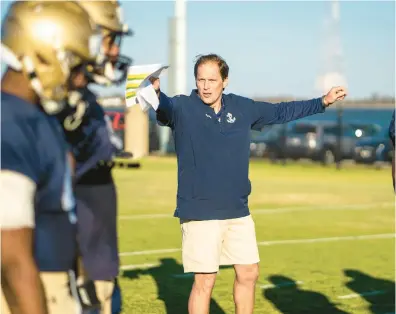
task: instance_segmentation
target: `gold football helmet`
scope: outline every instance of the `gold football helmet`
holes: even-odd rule
[[[100,52],[103,36],[84,9],[74,2],[54,1],[16,1],[10,7],[3,21],[1,37],[2,61],[15,70],[23,72],[29,79],[32,87],[40,98],[41,105],[48,114],[56,114],[62,110],[66,103],[73,105],[80,101],[80,94],[70,90],[69,79],[72,70],[83,65],[94,64]]]
[[[118,1],[114,0],[95,1],[80,0],[76,1],[89,13],[92,20],[101,28],[104,38],[101,55],[99,56],[97,65],[91,80],[92,81],[98,84],[108,86],[114,84],[119,84],[124,83],[127,75],[128,68],[132,62],[131,58],[121,55],[117,52],[117,56],[110,56],[106,51],[105,46],[110,47],[116,45],[120,50],[121,46],[122,37],[133,35],[128,26],[128,25],[123,22],[122,9]]]

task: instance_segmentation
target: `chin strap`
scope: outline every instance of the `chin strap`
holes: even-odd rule
[[[1,42],[1,53],[0,51],[1,60],[11,68],[16,71],[22,71],[22,64],[18,59],[14,53],[7,47],[3,44]]]

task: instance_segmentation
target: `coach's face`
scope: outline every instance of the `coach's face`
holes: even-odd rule
[[[198,90],[198,94],[202,101],[206,104],[210,106],[216,103],[220,99],[224,89],[227,85],[228,79],[222,79],[219,67],[216,62],[207,62],[200,65],[197,70],[196,85]]]

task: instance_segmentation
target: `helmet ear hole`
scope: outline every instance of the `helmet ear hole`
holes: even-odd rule
[[[42,66],[47,66],[47,68],[50,64],[42,54],[36,52],[35,54],[38,61],[41,67]]]

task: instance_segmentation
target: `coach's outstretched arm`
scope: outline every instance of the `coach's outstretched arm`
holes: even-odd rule
[[[344,99],[347,94],[345,87],[333,87],[324,97],[303,101],[299,101],[283,102],[275,104],[265,102],[253,101],[251,109],[252,115],[252,126],[260,128],[266,125],[277,124],[281,124],[285,123],[319,113],[324,112],[325,108],[337,101]]]

